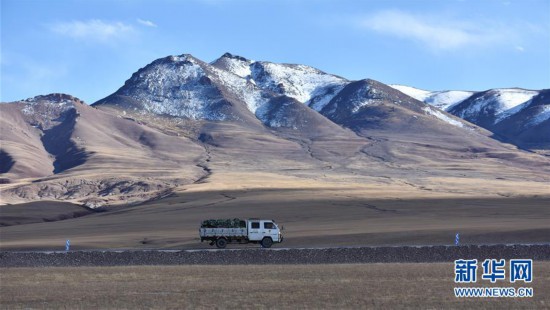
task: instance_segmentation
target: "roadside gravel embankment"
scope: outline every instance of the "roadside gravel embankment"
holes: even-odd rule
[[[0,252],[0,267],[34,267],[57,266],[118,266],[141,265],[176,265],[189,264],[212,265],[272,264],[325,264],[358,263],[425,262],[445,262],[457,259],[478,259],[493,258],[502,259],[521,258],[532,259],[536,261],[550,260],[550,244],[548,245],[489,245],[443,246],[364,247],[344,248],[292,249],[241,249],[164,251],[158,250],[98,251],[40,252]]]

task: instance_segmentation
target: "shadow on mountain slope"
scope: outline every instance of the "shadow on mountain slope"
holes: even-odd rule
[[[41,139],[47,152],[51,154],[55,157],[54,166],[54,174],[56,174],[85,163],[89,155],[84,149],[77,147],[75,143],[70,139],[75,127],[78,115],[76,109],[70,109],[63,113],[56,121],[60,121],[60,124],[55,126],[50,129],[44,131],[44,135]]]
[[[13,166],[15,162],[11,156],[6,152],[4,150],[0,149],[0,173],[6,173],[10,171]]]

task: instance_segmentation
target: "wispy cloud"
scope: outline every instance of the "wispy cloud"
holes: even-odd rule
[[[513,30],[502,25],[492,25],[486,22],[459,20],[437,16],[420,15],[394,10],[381,11],[360,20],[360,26],[376,32],[382,33],[405,39],[414,40],[434,50],[453,50],[466,47],[477,46],[481,46],[504,42],[509,40],[516,35]]]
[[[149,27],[157,27],[157,25],[153,22],[149,20],[147,20],[139,19],[138,17],[137,21],[142,25]]]
[[[86,21],[82,21],[60,22],[50,25],[50,30],[58,34],[80,40],[92,40],[98,42],[104,42],[106,43],[114,39],[117,39],[133,33],[135,31],[132,26],[121,22],[107,22],[97,19],[93,19]]]

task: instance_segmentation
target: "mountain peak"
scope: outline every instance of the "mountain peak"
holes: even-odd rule
[[[191,63],[195,64],[199,60],[192,55],[190,54],[184,54],[186,53],[179,55],[172,55],[157,59],[157,60],[153,61],[150,65],[154,65],[162,63]]]
[[[78,117],[79,111],[87,105],[81,100],[71,95],[60,93],[52,93],[45,95],[40,95],[17,102],[13,102],[20,108],[24,118],[28,121],[30,125],[43,131],[51,129],[65,122],[66,120],[73,121]]]
[[[66,94],[62,93],[49,93],[51,94],[44,95],[40,95],[22,100],[24,102],[28,103],[32,103],[46,101],[52,103],[59,103],[74,102],[84,104],[84,101],[83,101],[78,98],[71,95]]]
[[[250,66],[255,62],[248,59],[240,56],[229,53],[225,53],[219,58],[212,62],[211,65],[215,67],[232,73],[241,77],[245,78],[251,75],[251,70]]]
[[[244,57],[237,55],[232,54],[228,52],[226,52],[219,58],[226,58],[233,59],[245,62],[250,62],[252,61]]]

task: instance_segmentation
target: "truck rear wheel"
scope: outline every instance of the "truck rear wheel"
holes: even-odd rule
[[[216,240],[216,244],[217,248],[223,249],[224,248],[227,246],[227,240],[224,238],[220,238]]]
[[[273,242],[274,241],[270,238],[267,237],[265,238],[261,241],[261,246],[264,248],[270,248],[272,246]]]

